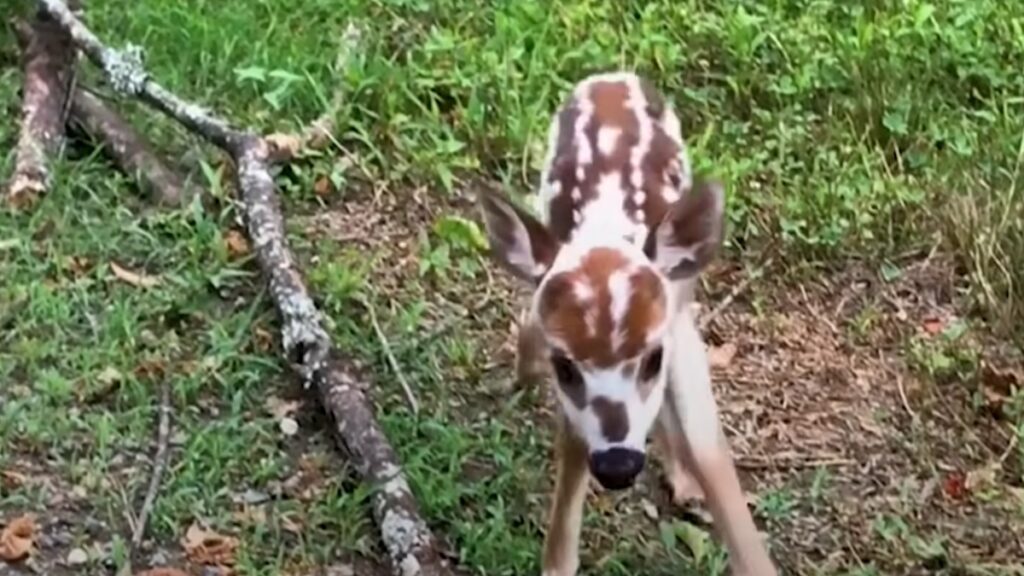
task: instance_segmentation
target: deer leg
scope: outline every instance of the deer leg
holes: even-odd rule
[[[694,463],[688,461],[688,455],[684,442],[683,432],[676,418],[672,417],[671,408],[666,404],[659,415],[655,430],[655,441],[658,445],[665,478],[671,491],[673,503],[679,506],[685,506],[692,501],[704,501],[704,493],[698,481],[692,472]]]
[[[775,576],[777,573],[746,503],[729,447],[719,420],[716,403],[711,386],[710,373],[704,344],[688,311],[680,311],[673,327],[674,347],[672,360],[669,365],[669,381],[666,393],[667,417],[683,431],[681,444],[684,459],[693,465],[692,469],[705,495],[705,500],[714,520],[715,528],[724,540],[729,552],[734,574],[738,576]]]
[[[579,543],[583,509],[589,472],[587,468],[587,447],[569,428],[564,418],[559,426],[556,451],[557,475],[555,490],[549,514],[547,533],[545,539],[543,561],[543,576],[574,576],[579,566]]]

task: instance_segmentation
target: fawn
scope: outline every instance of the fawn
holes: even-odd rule
[[[542,560],[544,576],[573,576],[578,568],[579,538],[588,477],[592,475],[605,490],[630,488],[645,465],[646,440],[652,428],[664,454],[663,465],[676,502],[703,497],[728,548],[734,574],[770,576],[777,574],[745,501],[726,438],[721,428],[704,345],[691,312],[698,273],[713,259],[722,240],[725,198],[722,183],[692,176],[678,117],[650,82],[629,71],[594,74],[579,82],[553,118],[548,133],[548,149],[536,199],[539,219],[496,192],[482,191],[479,198],[493,258],[534,290],[518,336],[517,378],[519,382],[540,381],[553,372],[561,414],[557,440],[557,480],[550,510]]]

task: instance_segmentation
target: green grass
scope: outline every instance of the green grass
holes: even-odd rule
[[[167,86],[262,132],[292,130],[319,116],[342,89],[334,148],[282,171],[278,179],[290,214],[320,209],[311,187],[316,176],[330,175],[345,197],[370,189],[403,199],[420,186],[442,206],[463,193],[467,179],[485,175],[523,193],[535,183],[550,114],[573,82],[591,71],[636,68],[665,90],[680,112],[696,165],[728,180],[731,257],[773,256],[794,268],[821,268],[853,258],[877,262],[932,245],[937,235],[957,250],[978,303],[1008,333],[1024,325],[1024,229],[1019,174],[1024,104],[1024,3],[1007,1],[731,2],[690,0],[645,2],[486,2],[471,10],[465,2],[408,0],[137,1],[129,10],[120,1],[89,1],[86,21],[108,42],[142,44],[150,72]],[[40,461],[63,488],[79,486],[88,497],[75,504],[105,522],[108,532],[124,532],[124,498],[141,499],[160,383],[171,385],[176,409],[176,454],[152,518],[152,532],[161,542],[174,542],[196,517],[243,537],[241,566],[246,574],[274,574],[291,565],[378,553],[363,491],[354,488],[317,424],[303,419],[302,439],[284,438],[263,405],[267,395],[288,395],[291,376],[259,333],[275,333],[275,319],[251,261],[231,259],[223,240],[236,215],[224,198],[172,214],[147,215],[134,188],[99,156],[79,148],[57,165],[54,191],[31,213],[0,211],[0,469]],[[530,412],[528,398],[496,402],[480,392],[492,341],[507,324],[509,310],[498,306],[463,317],[467,286],[486,280],[473,232],[457,220],[422,229],[413,277],[392,294],[373,288],[379,272],[396,266],[387,242],[357,252],[304,238],[304,230],[292,226],[292,241],[305,258],[320,257],[307,274],[340,344],[368,362],[378,379],[382,421],[400,454],[431,525],[457,549],[460,563],[478,575],[535,573],[549,480],[549,434]],[[722,552],[713,546],[695,560],[695,536],[682,527],[648,523],[634,504],[606,499],[587,513],[588,560],[600,574],[720,572]],[[248,489],[267,491],[295,476],[309,453],[325,459],[315,498],[274,500],[263,525],[239,522],[232,498]],[[205,179],[197,158],[216,165],[207,148],[136,104],[124,107],[160,148]],[[360,304],[369,299],[427,409],[418,419],[409,415]],[[0,30],[0,104],[12,120],[0,123],[0,146],[9,151],[16,136],[19,75],[10,32]],[[0,493],[0,511],[45,505],[47,494],[34,488]],[[768,520],[783,522],[796,506],[793,494],[779,490],[759,505]],[[113,279],[109,263],[159,276],[161,284],[146,290]],[[926,371],[945,371],[948,352],[915,347],[910,354]],[[350,23],[361,32],[349,58],[339,59]],[[9,174],[12,155],[5,152],[0,168]]]

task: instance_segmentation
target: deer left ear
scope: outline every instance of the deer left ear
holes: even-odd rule
[[[722,241],[724,224],[725,195],[723,185],[715,180],[700,180],[694,182],[694,187],[669,208],[663,219],[651,233],[645,246],[645,253],[671,280],[693,278],[713,260]]]
[[[484,219],[493,258],[518,277],[534,284],[538,284],[551,267],[560,248],[560,243],[540,221],[507,198],[493,192],[485,190],[479,193],[480,206]]]

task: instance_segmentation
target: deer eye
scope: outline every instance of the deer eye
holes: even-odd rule
[[[557,379],[560,384],[565,387],[569,387],[581,385],[583,381],[582,375],[571,359],[560,354],[552,356],[551,361]]]
[[[648,381],[657,377],[661,371],[663,352],[663,348],[659,346],[646,356],[640,370],[640,376],[642,381]]]

